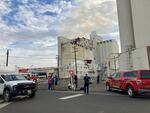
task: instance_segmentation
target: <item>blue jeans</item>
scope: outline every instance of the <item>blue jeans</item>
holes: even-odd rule
[[[84,84],[84,94],[88,94],[89,92],[89,84]]]
[[[48,90],[51,90],[51,84],[48,84]]]

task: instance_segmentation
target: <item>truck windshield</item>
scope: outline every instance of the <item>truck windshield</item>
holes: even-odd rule
[[[141,71],[141,78],[144,79],[150,78],[150,70],[145,70]]]
[[[21,80],[25,80],[27,79],[23,76],[19,75],[1,75],[4,80],[7,81],[12,81]]]

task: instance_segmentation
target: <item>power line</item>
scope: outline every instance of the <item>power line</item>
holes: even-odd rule
[[[26,59],[30,58],[39,59],[57,59],[55,58],[51,58],[49,57],[47,58],[35,56],[34,57],[30,56],[22,57],[24,56],[10,56],[8,57],[13,58]],[[0,55],[2,57],[6,57],[6,55]]]

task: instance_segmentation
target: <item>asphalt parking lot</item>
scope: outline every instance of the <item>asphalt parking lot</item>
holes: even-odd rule
[[[27,113],[42,113],[40,112],[49,113],[149,113],[150,100],[150,96],[148,95],[140,96],[136,98],[131,98],[125,93],[115,91],[111,92],[109,92],[105,91],[104,84],[95,85],[96,85],[95,89],[91,87],[95,86],[91,86],[89,95],[85,95],[84,96],[83,91],[49,91],[45,89],[39,89],[35,98],[31,99],[27,97],[17,98],[13,99],[12,102],[8,103],[4,103],[0,104],[0,113]],[[47,84],[42,84],[45,85]]]

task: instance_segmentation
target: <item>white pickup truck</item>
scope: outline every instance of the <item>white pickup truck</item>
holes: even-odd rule
[[[27,80],[25,77],[17,74],[0,74],[0,95],[3,95],[4,101],[9,102],[7,101],[11,101],[12,97],[18,96],[21,95],[27,95],[32,98],[35,96],[36,92],[36,84],[32,81]]]

